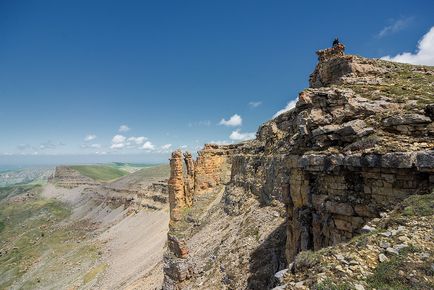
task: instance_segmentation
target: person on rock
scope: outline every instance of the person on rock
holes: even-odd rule
[[[333,42],[332,45],[334,47],[340,44],[340,42],[338,38],[339,37],[336,37]]]

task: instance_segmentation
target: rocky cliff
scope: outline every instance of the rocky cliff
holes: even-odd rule
[[[301,251],[317,250],[345,242],[360,234],[362,228],[381,213],[390,210],[411,195],[429,194],[434,186],[434,68],[396,63],[344,54],[344,45],[339,45],[330,49],[317,52],[319,61],[309,80],[310,87],[300,93],[295,108],[263,124],[258,130],[255,140],[228,146],[206,145],[195,162],[186,157],[184,170],[181,152],[174,152],[171,161],[172,174],[168,184],[172,217],[168,251],[165,257],[165,289],[270,289],[277,284],[273,274],[287,267]]]

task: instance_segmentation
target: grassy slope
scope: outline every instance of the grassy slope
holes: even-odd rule
[[[385,96],[399,103],[404,103],[410,100],[414,100],[416,102],[407,108],[411,110],[415,108],[424,108],[426,105],[434,102],[434,67],[424,66],[419,66],[407,64],[390,62],[381,60],[376,60],[376,66],[386,69],[388,72],[380,75],[382,82],[381,84],[347,84],[333,85],[336,87],[345,87],[350,88],[364,97],[368,99],[378,99]]]
[[[170,174],[170,166],[166,164],[162,165],[158,165],[142,169],[141,170],[136,172],[136,174],[141,174],[139,175],[143,178],[156,177],[163,177],[167,176],[167,178]]]
[[[116,179],[128,174],[128,172],[113,167],[108,165],[78,165],[74,166],[69,166],[83,175],[91,178],[97,181],[108,181]]]
[[[86,224],[63,223],[69,216],[71,211],[65,204],[53,199],[40,198],[40,186],[18,188],[10,187],[8,196],[20,194],[20,198],[12,199],[4,199],[0,204],[0,289],[7,289],[12,285],[21,289],[33,289],[37,287],[57,287],[52,283],[56,281],[64,285],[70,285],[82,280],[85,273],[94,266],[97,256],[98,249],[96,245],[80,242],[86,235]],[[77,265],[81,266],[77,272]],[[5,193],[7,189],[2,189]]]

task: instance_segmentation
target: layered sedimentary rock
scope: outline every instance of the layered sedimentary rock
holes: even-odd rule
[[[184,190],[185,194],[185,199],[187,207],[192,205],[194,191],[195,175],[195,168],[194,163],[191,152],[185,152],[184,155],[184,160],[186,167],[185,186]]]
[[[172,153],[170,161],[170,171],[171,169],[170,177],[168,182],[169,198],[170,210],[171,220],[180,220],[180,211],[185,207],[186,203],[186,196],[184,184],[183,170],[182,159],[182,154],[179,150]]]
[[[182,281],[171,275],[171,287],[208,289],[218,285],[223,289],[241,288],[258,289],[273,288],[267,274],[285,267],[279,257],[282,250],[286,253],[286,260],[289,264],[299,252],[305,250],[316,250],[348,240],[359,233],[361,228],[369,221],[413,194],[425,194],[431,192],[434,186],[434,136],[433,132],[434,68],[407,65],[343,54],[343,48],[336,47],[319,54],[319,62],[310,78],[310,87],[300,93],[296,107],[263,124],[259,129],[255,140],[232,146],[231,150],[216,145],[205,147],[195,164],[195,194],[212,191],[223,171],[230,172],[230,179],[224,191],[218,204],[206,205],[209,217],[204,214],[202,220],[191,219],[192,223],[205,224],[199,231],[185,230],[186,224],[176,229],[183,234],[183,242],[191,249],[187,260],[167,260],[182,265]],[[225,229],[238,228],[241,235],[231,244],[235,247],[239,241],[246,246],[237,248],[235,256],[224,244],[230,231]],[[216,254],[193,249],[199,240],[205,243],[205,232],[215,232],[206,242],[209,248],[216,248]],[[286,208],[285,235],[280,232],[279,211]],[[244,236],[243,229],[254,224],[256,241]],[[215,256],[209,269],[200,262],[206,255]],[[267,212],[276,212],[276,222],[269,218]],[[193,200],[192,211],[203,205]],[[276,257],[265,263],[266,257]],[[260,227],[265,221],[268,227]],[[255,248],[264,249],[258,253]]]
[[[82,175],[77,171],[67,166],[57,166],[54,173],[53,178],[49,180],[55,182],[59,186],[67,188],[72,188],[80,186],[97,186],[101,184],[88,177]]]
[[[206,144],[203,149],[198,154],[197,160],[193,160],[192,155],[189,151],[183,154],[180,150],[173,152],[170,161],[171,174],[169,181],[169,194],[171,210],[171,216],[172,220],[180,220],[179,213],[183,208],[192,206],[194,196],[229,181],[230,171],[230,166],[231,158],[229,158],[237,146],[233,145],[218,146],[211,144]],[[185,167],[183,165],[183,155]]]
[[[235,145],[224,145],[220,146],[211,144],[206,144],[202,150],[198,152],[198,156],[195,165],[195,192],[198,194],[206,190],[228,181],[231,159],[229,158],[236,147]]]
[[[160,210],[167,207],[168,203],[168,191],[167,172],[163,172],[153,177],[146,175],[146,170],[155,170],[150,168],[137,171],[120,178],[111,182],[103,183],[98,182],[89,177],[85,176],[73,168],[66,166],[57,166],[52,177],[49,181],[61,187],[70,188],[83,187],[83,191],[97,196],[114,206],[118,206],[123,205],[135,210],[136,212],[143,208],[155,210]]]

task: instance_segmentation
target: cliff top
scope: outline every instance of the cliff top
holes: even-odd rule
[[[264,150],[270,153],[283,153],[298,154],[306,152],[345,153],[376,153],[416,151],[434,149],[434,126],[432,122],[434,118],[434,67],[397,63],[383,60],[366,58],[354,55],[345,55],[340,44],[330,49],[318,51],[319,61],[309,80],[310,87],[300,93],[295,108],[278,116],[262,125],[257,132],[257,139],[251,142],[252,148],[257,148],[261,142],[264,146]]]

